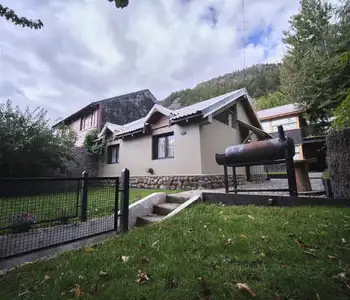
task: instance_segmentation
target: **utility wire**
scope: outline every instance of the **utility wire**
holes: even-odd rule
[[[246,72],[246,42],[245,25],[245,13],[244,0],[241,1],[242,17],[242,23],[243,41],[244,46],[243,53],[243,72],[244,80],[245,82]]]

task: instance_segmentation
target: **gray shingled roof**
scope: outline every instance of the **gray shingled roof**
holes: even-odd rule
[[[164,107],[159,104],[155,104],[151,110],[146,117],[137,120],[127,124],[123,125],[124,130],[122,130],[116,133],[116,136],[125,134],[130,133],[143,128],[145,123],[148,119],[155,111],[159,111],[163,114],[168,116],[170,120],[176,120],[180,118],[187,117],[197,114],[201,114],[205,117],[210,114],[214,112],[224,106],[236,100],[247,93],[246,89],[245,88],[231,92],[188,106],[175,110],[170,110]]]
[[[288,104],[286,105],[280,106],[268,109],[257,111],[257,116],[258,114],[259,119],[265,119],[272,118],[276,116],[290,114],[301,112],[303,111],[303,109],[294,104]]]

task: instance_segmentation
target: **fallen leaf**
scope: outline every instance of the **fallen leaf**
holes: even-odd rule
[[[83,278],[84,280],[84,276],[80,275],[77,277],[82,280]]]
[[[25,290],[25,291],[18,294],[18,297],[21,297],[30,292],[28,291],[30,290]]]
[[[149,278],[146,272],[140,270],[139,269],[138,274],[136,282],[140,284],[147,283],[145,282],[149,281]]]
[[[81,287],[77,287],[75,291],[75,297],[79,297],[83,295],[83,292]]]
[[[207,225],[202,226],[205,228],[207,228]]]
[[[246,290],[251,296],[255,297],[256,295],[250,288],[246,283],[237,283],[236,286],[237,286],[239,290]]]
[[[295,241],[300,248],[305,249],[306,248],[306,244],[302,241],[297,239]]]
[[[225,243],[225,245],[229,245],[232,244],[232,239],[230,238],[229,237]]]
[[[107,275],[107,272],[105,272],[101,270],[99,274],[99,276],[103,276]]]
[[[332,277],[332,278],[336,278],[342,280],[346,280],[347,278],[346,273],[344,272],[342,272],[338,274]]]
[[[275,300],[281,300],[281,297],[278,295],[276,295]]]
[[[143,242],[140,246],[141,249],[145,249],[146,247],[146,246]]]
[[[75,287],[68,291],[69,293],[74,294],[75,297],[81,297],[83,295],[83,291],[81,287],[79,287],[81,286],[76,284]]]
[[[155,247],[159,242],[159,240],[155,241],[157,242],[152,243],[151,247]]]
[[[346,241],[343,237],[341,240],[343,244],[346,244]]]
[[[281,268],[286,268],[287,266],[288,265],[282,264],[281,263]]]
[[[266,236],[262,236],[260,237],[264,240],[267,240],[269,238]]]
[[[91,253],[95,251],[96,250],[91,247],[87,247],[89,248],[85,248],[85,252],[87,253]]]
[[[310,256],[317,257],[316,255],[311,252],[307,251],[304,251],[304,253]]]
[[[141,260],[142,263],[148,263],[151,261],[146,257],[142,257]]]
[[[336,259],[337,257],[336,256],[328,255],[328,258],[331,259]]]
[[[346,287],[348,289],[350,289],[350,285],[349,284],[350,282],[350,278],[348,278],[346,273],[344,272],[342,272],[338,274],[332,277],[332,278],[340,280]]]
[[[241,234],[241,238],[247,238],[247,236],[243,234]]]
[[[321,300],[321,299],[318,293],[316,293],[316,296],[317,300]]]
[[[129,256],[121,256],[122,261],[124,262],[128,262],[129,260]]]
[[[46,281],[50,279],[50,276],[46,275],[45,274],[44,279]]]
[[[253,219],[251,220],[255,220],[255,218],[253,216],[249,215],[248,214],[248,218]]]

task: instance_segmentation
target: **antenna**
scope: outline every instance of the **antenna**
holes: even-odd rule
[[[244,0],[241,1],[242,17],[242,24],[243,38],[244,46],[243,53],[244,51],[243,66],[243,70],[244,74],[243,75],[245,81],[246,73],[246,43],[245,26],[245,13]]]

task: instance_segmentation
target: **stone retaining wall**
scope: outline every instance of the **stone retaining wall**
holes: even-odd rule
[[[177,189],[186,190],[205,189],[209,189],[224,188],[224,175],[208,175],[168,176],[154,176],[134,176],[130,177],[130,187],[133,188],[158,189],[169,189],[173,190]],[[252,176],[252,180],[257,181],[261,181],[265,179],[265,175],[255,174]],[[237,175],[238,184],[242,184],[246,180],[245,175]],[[229,176],[229,185],[233,186],[233,181],[232,176]]]

